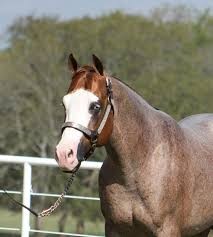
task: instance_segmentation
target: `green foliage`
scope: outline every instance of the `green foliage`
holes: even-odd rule
[[[183,7],[172,9],[165,7],[155,10],[150,18],[139,15],[133,15],[116,12],[93,19],[88,17],[66,21],[60,21],[56,18],[47,17],[37,18],[31,16],[17,20],[9,29],[9,47],[0,52],[0,93],[1,97],[0,104],[0,153],[22,155],[31,155],[45,157],[53,157],[55,144],[59,138],[60,130],[64,115],[63,107],[60,106],[62,97],[66,92],[69,82],[70,74],[66,67],[68,54],[72,52],[81,64],[90,64],[92,52],[96,54],[103,60],[107,74],[116,76],[126,82],[137,91],[151,104],[168,113],[178,120],[186,116],[197,113],[213,112],[213,104],[213,18],[207,11],[194,15],[190,10]],[[48,192],[59,192],[58,189],[62,190],[66,177],[58,171],[47,173],[48,168],[41,168],[36,170],[33,182],[33,188],[37,191]],[[97,192],[97,172],[79,172],[79,178],[72,187],[72,193],[86,195],[90,196]],[[0,184],[12,188],[20,185],[21,171],[20,167],[1,166]],[[101,219],[101,215],[94,212],[94,203],[89,203],[76,202],[74,206],[66,203],[64,210],[69,210],[76,218],[81,211],[82,218]],[[104,160],[105,153],[102,148],[92,157],[97,160]],[[39,209],[49,204],[50,200],[41,199]]]

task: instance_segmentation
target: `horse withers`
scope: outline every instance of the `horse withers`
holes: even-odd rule
[[[99,181],[99,186],[102,212],[105,218],[105,227],[106,237],[136,237],[151,236],[162,237],[201,236],[206,237],[213,225],[213,114],[201,114],[188,117],[178,123],[166,113],[155,109],[133,90],[116,78],[106,76],[101,61],[93,54],[93,66],[86,66],[80,67],[71,53],[68,64],[73,76],[67,93],[62,100],[66,111],[65,122],[63,126],[61,139],[56,147],[56,159],[61,169],[65,171],[71,172],[93,153],[97,146],[105,146],[107,154],[100,172]]]

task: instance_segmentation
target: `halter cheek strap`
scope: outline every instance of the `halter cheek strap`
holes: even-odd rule
[[[87,138],[89,138],[91,145],[90,149],[85,156],[86,157],[82,157],[78,158],[79,162],[86,160],[94,151],[97,146],[97,144],[98,138],[102,131],[106,123],[108,118],[111,111],[112,110],[114,114],[114,105],[112,89],[112,85],[110,80],[107,76],[106,79],[106,84],[108,100],[104,115],[101,122],[99,126],[96,130],[91,130],[88,128],[80,124],[73,122],[68,121],[63,124],[62,127],[62,133],[64,129],[68,127],[73,128],[77,130],[82,132]]]

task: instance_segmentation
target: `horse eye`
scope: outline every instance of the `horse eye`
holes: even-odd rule
[[[100,103],[96,102],[94,102],[90,104],[89,111],[94,112],[99,112],[101,108],[101,107]]]

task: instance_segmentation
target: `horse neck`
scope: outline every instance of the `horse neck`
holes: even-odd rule
[[[115,104],[115,110],[113,127],[113,131],[109,142],[106,146],[108,157],[107,162],[114,166],[109,167],[116,167],[116,170],[120,172],[121,176],[129,176],[134,173],[138,169],[142,170],[147,169],[147,165],[154,151],[162,144],[170,144],[171,149],[177,149],[177,139],[182,136],[181,129],[175,120],[165,113],[155,109],[151,106],[140,96],[126,85],[116,79],[112,78],[112,82]],[[161,154],[163,158],[166,154]]]
[[[112,82],[113,94],[114,98],[115,110],[113,126],[113,131],[109,142],[106,148],[108,154],[110,158],[121,167],[125,168],[130,169],[133,164],[134,167],[134,159],[137,159],[137,152],[141,152],[145,152],[149,142],[149,138],[150,134],[149,127],[151,115],[154,110],[146,101],[130,88],[121,82],[114,78],[111,78]],[[139,143],[142,148],[138,151],[139,147],[138,148]]]

